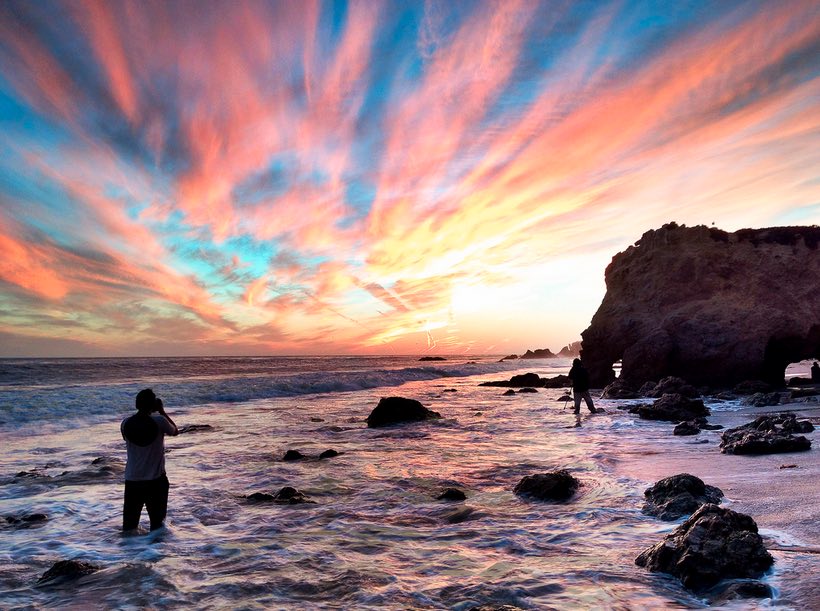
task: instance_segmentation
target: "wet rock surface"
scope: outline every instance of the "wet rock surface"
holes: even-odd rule
[[[725,585],[720,584],[707,594],[712,605],[721,604],[734,600],[756,598],[774,598],[774,592],[770,586],[759,581],[753,580],[744,580],[729,583]]]
[[[641,553],[636,559],[636,564],[654,572],[662,572],[676,576],[686,588],[696,591],[703,591],[728,578],[758,578],[770,568],[774,560],[764,546],[756,524],[750,516],[711,504],[705,504],[662,541]]]
[[[681,378],[673,376],[668,376],[663,378],[656,384],[650,388],[642,389],[644,393],[642,396],[653,398],[660,398],[665,394],[679,394],[688,398],[697,398],[700,394],[697,389]]]
[[[89,563],[73,559],[71,560],[62,560],[57,562],[38,579],[38,584],[54,583],[60,581],[75,579],[99,571],[102,567]]]
[[[441,418],[440,414],[426,408],[418,401],[401,397],[383,397],[367,418],[368,427],[373,428],[408,422],[414,422]]]
[[[215,430],[213,426],[208,424],[188,424],[178,427],[179,434],[185,434],[206,432]]]
[[[663,396],[650,405],[640,405],[630,409],[630,413],[637,413],[641,419],[656,420],[662,420],[676,422],[695,420],[700,417],[708,416],[710,413],[701,400],[688,398],[680,394],[672,393]]]
[[[795,435],[795,433],[808,433],[814,430],[813,426],[808,420],[798,421],[793,413],[760,416],[753,421],[735,428],[729,429],[722,433],[720,447],[722,452],[728,454],[751,454],[755,455],[806,451],[811,449],[811,441],[802,435]]]
[[[702,480],[690,474],[682,473],[663,479],[644,491],[646,501],[642,509],[643,514],[655,516],[663,520],[674,520],[692,513],[704,504],[719,504],[724,495],[719,488],[705,484]]]
[[[20,528],[25,528],[33,525],[40,524],[48,520],[48,515],[41,513],[34,513],[30,514],[5,515],[4,518],[7,524],[13,527]]]
[[[673,430],[673,434],[677,436],[687,436],[696,435],[700,433],[701,429],[700,424],[696,421],[692,420],[679,423]]]
[[[303,504],[301,503],[315,504],[315,502],[309,499],[304,493],[293,487],[289,486],[285,486],[275,494],[264,492],[256,492],[246,496],[245,498],[250,501],[260,503],[271,502],[279,504]]]
[[[307,457],[299,451],[294,449],[288,449],[285,453],[282,459],[284,461],[295,461],[302,460]]]
[[[337,451],[333,449],[329,449],[324,451],[319,455],[319,459],[326,459],[338,456],[341,454]]]
[[[516,495],[546,501],[565,501],[572,497],[577,492],[580,482],[565,469],[552,472],[526,476],[514,487],[513,491]]]
[[[526,394],[530,393],[538,393],[538,390],[534,388],[529,387],[525,387],[518,390],[518,393]]]

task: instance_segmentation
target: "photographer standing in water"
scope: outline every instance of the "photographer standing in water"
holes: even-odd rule
[[[157,397],[151,389],[143,389],[136,395],[136,405],[137,413],[125,419],[121,424],[121,433],[126,442],[127,453],[123,513],[123,531],[135,530],[138,526],[144,504],[150,519],[150,530],[155,530],[163,526],[167,511],[169,484],[165,471],[165,457],[164,438],[165,434],[175,436],[179,434],[178,428],[165,411],[162,400]]]
[[[572,384],[574,399],[574,411],[576,418],[576,426],[580,426],[580,406],[583,398],[590,412],[594,414],[596,411],[589,391],[590,385],[589,373],[582,363],[580,359],[577,358],[573,360],[572,367],[568,374]]]

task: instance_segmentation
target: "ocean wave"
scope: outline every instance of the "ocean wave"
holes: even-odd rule
[[[407,382],[484,375],[511,371],[523,368],[539,371],[546,375],[566,369],[567,364],[563,358],[554,360],[466,362],[355,370],[315,370],[292,373],[227,375],[221,371],[215,371],[212,377],[202,375],[183,377],[171,371],[161,376],[145,376],[136,371],[132,382],[110,381],[85,383],[41,384],[25,386],[0,386],[0,426],[77,417],[82,418],[104,414],[120,414],[132,411],[134,397],[140,389],[151,386],[169,407],[183,408],[216,403],[240,403],[254,400],[367,390],[383,387],[397,387]]]

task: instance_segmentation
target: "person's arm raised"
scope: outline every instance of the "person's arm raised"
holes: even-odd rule
[[[174,436],[178,435],[179,433],[178,427],[164,409],[164,406],[161,399],[157,398],[157,404],[158,408],[157,411],[160,415],[167,419],[173,428],[173,431],[168,433],[169,435]]]

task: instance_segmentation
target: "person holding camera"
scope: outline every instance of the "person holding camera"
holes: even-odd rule
[[[143,506],[146,507],[150,520],[150,529],[155,530],[163,526],[167,511],[169,484],[165,471],[165,458],[164,435],[176,436],[179,432],[177,426],[165,411],[162,400],[157,397],[151,389],[143,389],[136,395],[136,405],[137,413],[122,421],[120,429],[126,444],[127,453],[123,513],[123,531],[135,530],[138,526]]]

